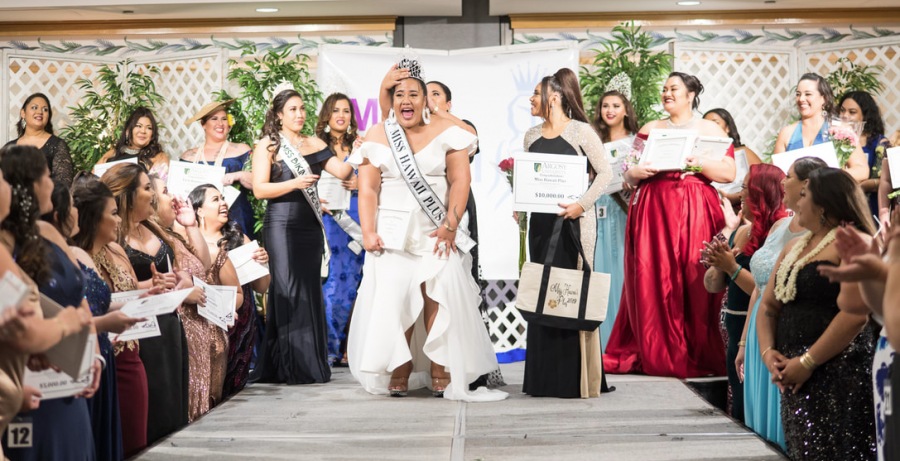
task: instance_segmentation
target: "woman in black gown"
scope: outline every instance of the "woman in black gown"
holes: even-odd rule
[[[321,217],[321,208],[315,184],[322,169],[341,179],[348,179],[353,173],[352,165],[338,160],[322,140],[301,134],[307,115],[302,96],[291,88],[277,93],[267,114],[262,138],[255,148],[252,163],[254,195],[268,201],[263,230],[265,243],[270,256],[271,285],[264,340],[260,344],[259,361],[251,376],[252,381],[300,384],[329,382],[331,376],[326,347],[327,335],[321,276],[325,242]],[[286,162],[290,159],[301,166],[297,177]]]
[[[154,193],[150,179],[142,165],[128,163],[115,165],[102,176],[101,181],[109,187],[115,197],[122,222],[119,232],[119,244],[124,248],[137,276],[140,289],[150,288],[155,285],[164,285],[168,289],[174,288],[179,289],[193,287],[191,277],[182,277],[177,287],[175,274],[169,269],[177,264],[176,257],[167,234],[152,221]],[[156,316],[161,333],[158,337],[140,339],[139,355],[146,369],[148,389],[148,407],[147,444],[151,444],[186,425],[188,421],[188,397],[189,381],[187,341],[181,320],[176,313]]]
[[[844,265],[834,241],[838,228],[842,223],[867,237],[874,235],[874,228],[862,190],[848,172],[838,169],[822,168],[811,173],[795,210],[798,221],[809,233],[791,240],[782,251],[775,266],[775,281],[767,285],[759,309],[766,314],[757,317],[759,343],[762,359],[782,393],[781,412],[788,455],[793,460],[877,459],[871,373],[875,343],[872,328],[867,322],[867,316],[851,312],[854,306],[865,308],[857,282],[832,283],[818,272],[822,267]]]
[[[539,82],[531,99],[532,115],[544,118],[545,122],[532,128],[526,133],[524,145],[526,151],[564,155],[587,155],[590,167],[596,174],[595,180],[579,200],[561,209],[558,214],[532,213],[529,228],[529,246],[532,261],[544,264],[554,225],[560,219],[564,219],[561,249],[557,251],[553,267],[576,269],[585,263],[593,266],[594,247],[596,243],[596,219],[590,211],[611,180],[612,173],[602,141],[589,123],[582,104],[577,78],[571,70],[565,68]],[[590,332],[549,327],[532,322],[528,324],[526,361],[523,392],[533,396],[548,396],[566,398],[583,398],[598,397],[601,391],[607,391],[603,375],[598,328]],[[578,243],[571,237],[572,233],[579,238],[589,261],[580,261]]]
[[[26,99],[20,112],[20,119],[16,125],[18,137],[7,143],[4,147],[14,145],[32,146],[37,147],[44,156],[51,173],[51,178],[68,184],[72,183],[74,176],[74,169],[69,148],[66,142],[55,135],[52,123],[53,111],[48,97],[41,93],[36,93],[31,95]]]

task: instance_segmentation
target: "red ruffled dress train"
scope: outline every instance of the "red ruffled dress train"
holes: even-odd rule
[[[660,173],[643,181],[632,199],[628,217],[625,245],[625,279],[620,308],[603,359],[604,371],[615,374],[634,373],[682,378],[726,374],[725,345],[718,326],[723,293],[709,294],[702,281],[706,270],[699,260],[704,241],[710,241],[724,226],[724,217],[718,194],[703,175],[690,175],[681,180],[681,172],[668,171]],[[733,149],[729,148],[728,155],[733,158]]]

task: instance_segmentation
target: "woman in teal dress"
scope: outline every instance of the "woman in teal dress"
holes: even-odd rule
[[[188,150],[181,155],[181,161],[226,167],[226,172],[221,185],[237,187],[241,194],[229,208],[231,216],[241,229],[251,240],[255,239],[255,216],[248,198],[249,192],[252,188],[252,172],[244,171],[244,167],[250,159],[251,149],[248,145],[241,143],[231,143],[226,140],[231,127],[230,118],[226,112],[227,108],[234,100],[214,102],[205,106],[184,124],[188,125],[199,120],[205,133],[204,143],[199,147]]]
[[[786,448],[780,412],[781,395],[779,390],[771,381],[771,375],[762,360],[758,341],[756,324],[760,300],[778,257],[784,247],[790,240],[807,232],[796,221],[796,217],[789,217],[780,220],[774,224],[763,246],[754,253],[749,263],[756,287],[751,296],[752,309],[745,325],[742,341],[747,345],[738,352],[736,366],[740,376],[743,367],[744,393],[744,416],[745,424],[765,439]],[[790,168],[784,180],[784,205],[790,209],[795,209],[804,183],[813,170],[827,166],[823,161],[816,158],[807,157],[798,160]]]
[[[620,303],[624,280],[624,249],[626,229],[628,200],[628,191],[609,194],[605,193],[594,203],[597,219],[597,237],[594,260],[594,271],[611,274],[609,299],[606,319],[599,328],[601,336],[601,346],[606,344],[610,336]],[[630,89],[630,81],[613,89],[611,84],[608,92],[602,95],[595,109],[593,124],[607,148],[614,174],[621,173],[621,161],[628,152],[621,149],[614,150],[608,143],[622,140],[629,148],[639,128],[633,107],[629,101]]]

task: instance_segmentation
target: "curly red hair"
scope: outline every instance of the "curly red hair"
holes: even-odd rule
[[[755,219],[751,231],[751,237],[741,252],[750,257],[763,244],[773,224],[777,221],[787,216],[787,212],[783,203],[784,190],[782,182],[785,177],[784,172],[778,167],[768,164],[756,164],[750,166],[748,183],[749,193],[746,203]]]

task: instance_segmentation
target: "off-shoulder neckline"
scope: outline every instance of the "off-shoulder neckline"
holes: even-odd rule
[[[428,148],[449,131],[453,130],[455,128],[463,132],[472,135],[469,132],[456,125],[452,125],[440,133],[436,136],[428,143],[422,148],[418,151],[413,153],[413,155],[416,155],[427,150]],[[386,148],[390,150],[390,145],[382,144],[377,142],[371,141],[367,141],[362,144],[372,144]]]

